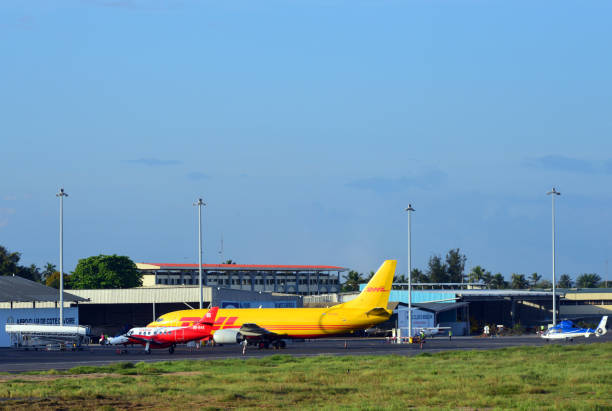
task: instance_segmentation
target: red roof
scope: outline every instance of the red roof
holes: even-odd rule
[[[336,266],[316,265],[267,265],[245,264],[202,264],[203,269],[249,270],[260,270],[299,271],[344,271],[348,269]],[[196,269],[200,266],[197,264],[187,264],[165,263],[140,263],[159,267],[159,269]]]

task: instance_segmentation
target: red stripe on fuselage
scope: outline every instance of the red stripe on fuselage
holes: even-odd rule
[[[231,327],[236,321],[239,318],[237,317],[229,317],[223,328],[234,328],[236,327]]]

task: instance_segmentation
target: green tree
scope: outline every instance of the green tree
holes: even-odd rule
[[[45,285],[54,288],[59,289],[60,283],[60,275],[59,271],[56,271],[46,277],[45,281]],[[71,277],[68,273],[64,273],[63,277],[64,283],[64,289],[67,289],[72,288],[71,282],[70,281]]]
[[[396,276],[394,278],[393,282],[396,283],[408,283],[409,281],[409,279],[407,275],[403,274],[402,275]]]
[[[134,262],[128,257],[124,256],[114,255],[104,255],[94,256],[79,260],[70,281],[73,289],[108,289],[137,287],[142,285],[142,273],[138,271]]]
[[[491,277],[490,288],[495,289],[503,289],[508,287],[508,284],[501,273],[496,274]]]
[[[419,269],[415,268],[411,270],[412,282],[415,283],[426,283],[430,282],[430,280],[428,276]]]
[[[446,268],[446,267],[442,262],[441,257],[437,255],[433,255],[430,259],[428,265],[428,271],[427,275],[431,282],[438,283],[445,283],[450,282]]]
[[[571,278],[568,274],[565,274],[561,275],[556,285],[560,288],[572,288],[573,284],[573,282]]]
[[[4,247],[0,245],[0,275],[6,276],[15,275],[34,281],[39,282],[41,277],[40,271],[35,264],[28,266],[22,266],[18,264],[22,254],[18,252],[10,252]]]
[[[513,273],[511,277],[511,288],[516,289],[524,289],[528,288],[529,284],[527,280],[525,279],[525,275],[523,274],[519,274]]]
[[[41,274],[39,269],[35,264],[31,264],[31,265],[27,267],[23,266],[18,266],[17,272],[16,275],[27,279],[32,281],[39,282],[41,281]]]
[[[577,277],[576,282],[576,286],[579,288],[598,288],[601,278],[598,274],[594,273],[584,273]]]
[[[233,261],[234,260],[229,259],[224,262],[221,263],[223,264],[230,265],[234,265],[237,263]]]
[[[466,259],[467,259],[465,255],[460,253],[460,249],[458,248],[456,249],[452,249],[447,253],[446,258],[446,262],[445,264],[448,282],[462,283],[465,277],[464,272]]]
[[[486,271],[483,275],[482,280],[485,285],[489,288],[491,287],[491,285],[493,277],[491,273],[492,272]]]
[[[529,282],[531,283],[532,287],[535,287],[542,277],[541,275],[537,274],[537,272],[535,272],[531,274],[529,278]]]
[[[538,282],[535,287],[537,288],[544,289],[551,289],[552,287],[552,282],[548,280],[542,280]]]
[[[4,247],[0,245],[0,275],[5,276],[16,275],[18,271],[18,263],[21,257],[20,253],[16,252],[10,252]]]
[[[485,269],[478,265],[474,267],[473,267],[468,275],[468,282],[473,283],[475,283],[484,282],[485,278],[485,277],[490,278],[491,274],[491,273],[486,271]]]
[[[364,283],[365,281],[361,274],[356,271],[352,270],[347,274],[344,284],[342,286],[342,291],[346,292],[355,291],[359,291],[359,284]]]
[[[52,264],[53,263],[48,262],[45,266],[41,273],[41,282],[46,282],[46,279],[57,271],[56,265]]]

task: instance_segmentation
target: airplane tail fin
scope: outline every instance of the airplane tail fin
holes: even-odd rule
[[[395,272],[397,260],[385,260],[363,290],[355,299],[344,303],[343,307],[350,308],[362,308],[368,310],[380,308],[387,310],[387,305]]]
[[[219,309],[220,308],[216,306],[214,307],[213,307],[202,317],[198,323],[200,325],[204,325],[206,330],[210,332],[215,321]]]
[[[606,334],[607,332],[606,324],[607,322],[608,316],[603,316],[595,332],[597,336],[602,336]]]

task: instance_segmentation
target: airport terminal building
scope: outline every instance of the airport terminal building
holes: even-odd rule
[[[202,264],[203,285],[238,290],[285,293],[300,295],[312,295],[330,293],[340,292],[340,274],[348,269],[342,267],[321,265],[252,265],[230,264]],[[143,286],[148,287],[160,286],[197,285],[199,277],[199,264],[149,263],[136,263],[137,269],[143,273]]]

